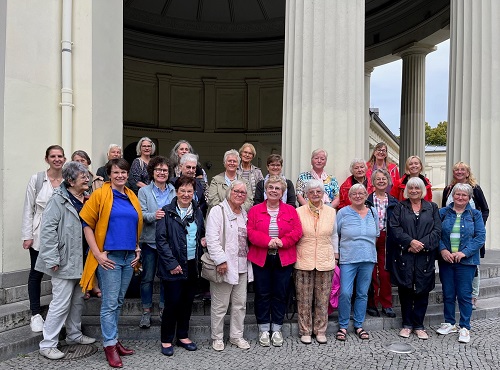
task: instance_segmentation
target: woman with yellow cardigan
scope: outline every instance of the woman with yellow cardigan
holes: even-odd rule
[[[307,344],[312,342],[311,335],[315,334],[317,343],[322,344],[327,343],[326,333],[328,322],[328,306],[332,282],[332,278],[335,266],[335,260],[339,258],[338,249],[338,236],[336,230],[336,210],[323,204],[324,185],[322,181],[313,179],[308,182],[305,186],[304,192],[308,200],[306,204],[298,208],[297,212],[302,225],[303,235],[297,244],[297,260],[295,264],[295,280],[298,305],[298,315],[299,333],[302,343]],[[314,321],[312,316],[314,311]]]
[[[100,188],[93,192],[90,198],[85,204],[80,214],[83,221],[84,233],[91,251],[88,255],[80,283],[84,292],[92,289],[94,274],[98,272],[102,293],[102,300],[100,316],[103,345],[106,357],[110,366],[115,367],[123,367],[121,356],[134,354],[133,350],[124,347],[118,340],[118,320],[125,295],[133,274],[134,266],[138,263],[140,256],[140,250],[138,244],[143,222],[140,204],[135,193],[126,187],[130,167],[126,159],[111,159],[105,167],[110,180]]]

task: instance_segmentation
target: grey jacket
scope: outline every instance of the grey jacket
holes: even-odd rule
[[[40,239],[40,246],[39,255],[36,262],[35,269],[48,275],[62,279],[80,279],[83,271],[82,223],[76,210],[69,199],[68,192],[64,183],[59,188],[55,189],[53,195],[49,200],[42,216]],[[55,266],[59,266],[58,270],[54,272],[51,268]]]

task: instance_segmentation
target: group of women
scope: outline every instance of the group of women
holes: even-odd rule
[[[197,162],[198,158],[186,140],[177,144],[170,161],[161,156],[153,157],[155,146],[151,139],[142,137],[137,146],[138,157],[130,166],[111,145],[103,176],[93,176],[87,169],[91,159],[81,150],[65,165],[64,149],[56,145],[48,148],[45,159],[49,166],[48,170],[32,176],[27,190],[23,224],[23,248],[29,249],[32,263],[29,286],[33,331],[43,331],[44,339],[40,344],[41,354],[52,359],[65,356],[57,348],[57,335],[65,323],[68,343],[90,344],[96,340],[81,334],[82,295],[99,285],[102,292],[101,323],[104,350],[109,364],[114,367],[123,367],[121,356],[133,354],[118,339],[118,318],[134,269],[142,261],[141,295],[143,308],[140,326],[147,329],[151,324],[153,281],[156,274],[160,279],[161,352],[168,357],[174,354],[174,344],[192,352],[197,346],[189,337],[189,322],[200,269],[199,259],[206,252],[214,262],[219,279],[210,282],[213,349],[222,352],[224,317],[230,304],[230,343],[242,349],[251,348],[243,334],[248,282],[254,281],[256,319],[259,330],[258,343],[263,346],[282,346],[283,340],[282,327],[286,309],[286,300],[292,276],[296,290],[300,341],[327,343],[328,307],[335,267],[340,266],[339,325],[336,340],[346,340],[352,301],[355,334],[361,339],[370,339],[363,325],[367,309],[378,314],[378,303],[387,317],[394,317],[391,283],[398,286],[403,326],[399,335],[408,338],[413,331],[421,340],[428,337],[423,324],[430,292],[434,287],[435,260],[438,256],[443,287],[445,323],[437,330],[440,335],[460,331],[459,341],[468,341],[472,306],[472,287],[485,237],[484,224],[488,215],[487,203],[468,166],[460,161],[453,169],[454,181],[446,190],[441,211],[431,201],[430,182],[421,173],[424,165],[416,155],[408,159],[404,176],[400,180],[397,167],[387,162],[387,145],[377,144],[369,161],[354,159],[350,165],[351,175],[339,188],[337,180],[325,172],[328,155],[324,149],[316,149],[311,156],[311,170],[300,174],[296,186],[282,174],[283,160],[277,153],[267,157],[267,177],[251,163],[256,154],[254,146],[246,142],[239,151],[229,150],[223,155],[224,172],[214,177],[207,188],[205,181],[206,175]],[[53,298],[45,324],[40,314],[40,282],[44,272],[52,276]],[[458,328],[455,323],[454,306],[457,298],[461,315]],[[206,226],[201,206],[203,202],[209,206]],[[138,197],[127,185],[138,188]],[[206,197],[196,189],[206,188]],[[92,189],[95,178],[100,183]],[[72,236],[62,231],[72,229]]]

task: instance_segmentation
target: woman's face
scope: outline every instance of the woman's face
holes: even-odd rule
[[[62,169],[63,166],[66,161],[66,159],[62,151],[58,149],[51,149],[48,156],[45,160],[48,164],[51,169],[58,170]]]
[[[153,176],[155,183],[162,184],[162,185],[166,183],[168,179],[169,172],[168,171],[168,166],[165,164],[160,164],[155,167],[153,172]]]
[[[358,189],[350,194],[349,197],[349,198],[351,202],[354,206],[360,206],[364,204],[367,198],[367,194],[368,195],[366,190]]]
[[[388,184],[388,180],[386,176],[380,173],[377,173],[374,180],[374,185],[377,190],[384,190],[387,188]]]
[[[236,206],[237,208],[242,206],[242,204],[246,201],[247,195],[247,190],[245,185],[244,184],[241,184],[237,185],[231,190],[229,202]]]
[[[376,149],[374,153],[377,160],[385,160],[385,159],[387,156],[387,147],[385,146],[381,146],[380,148]]]
[[[453,170],[453,176],[457,183],[466,183],[469,176],[469,173],[465,167],[461,166],[456,168]]]
[[[120,188],[124,187],[128,179],[128,171],[120,168],[118,166],[114,165],[111,168],[111,172],[109,176],[110,178],[111,184],[116,188]]]
[[[357,178],[361,178],[365,177],[366,173],[366,167],[365,163],[357,163],[352,167],[354,177]]]
[[[413,177],[417,176],[421,173],[422,169],[422,167],[419,160],[416,158],[412,158],[409,163],[408,167],[409,167],[410,176]]]
[[[468,192],[460,190],[456,190],[458,191],[455,191],[453,197],[453,201],[455,205],[461,207],[465,207],[470,200],[470,196],[469,196]]]
[[[270,176],[273,175],[280,176],[282,171],[282,164],[278,161],[274,161],[276,162],[271,162],[271,163],[267,165],[267,169]]]
[[[311,163],[314,170],[320,172],[318,171],[323,171],[324,167],[325,167],[327,162],[327,158],[324,152],[320,152],[314,156],[311,160]]]
[[[190,151],[189,146],[185,143],[181,143],[178,148],[177,150],[177,154],[180,159],[184,154],[190,153]]]
[[[277,182],[273,183],[268,183],[265,191],[266,191],[267,198],[272,201],[281,199],[283,195],[283,191],[281,185],[281,183]]]
[[[73,157],[73,161],[79,162],[83,164],[87,169],[89,165],[87,161],[84,157],[78,155],[74,155]]]
[[[118,159],[122,157],[122,153],[120,148],[116,147],[114,147],[110,149],[108,153],[108,160],[114,159]]]
[[[422,191],[419,186],[416,185],[408,187],[407,185],[407,190],[408,196],[410,200],[421,200],[422,198]]]
[[[88,183],[89,181],[89,176],[88,174],[80,173],[76,180],[74,181],[69,181],[69,182],[71,186],[75,190],[77,194],[80,194],[89,189]]]
[[[238,164],[238,158],[234,155],[230,155],[226,157],[226,160],[224,164],[226,171],[230,172],[234,172],[237,170]]]
[[[318,206],[319,206],[320,202],[322,201],[324,192],[319,187],[317,188],[313,188],[308,190],[307,194],[307,198],[310,200],[313,205]]]
[[[144,140],[141,144],[141,155],[150,156],[151,156],[152,152],[152,144],[150,141]]]
[[[249,146],[245,146],[247,147],[244,147],[240,154],[241,160],[245,163],[249,163],[253,160],[254,156],[252,151]]]
[[[191,203],[193,199],[194,194],[194,190],[192,185],[190,184],[186,184],[188,185],[183,185],[178,188],[177,192],[176,192],[179,205],[183,208],[188,208]]]

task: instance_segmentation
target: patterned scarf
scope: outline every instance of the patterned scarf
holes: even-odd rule
[[[314,179],[322,181],[322,183],[328,183],[331,181],[329,177],[325,171],[322,172],[321,176],[318,175],[314,169],[311,169],[310,173]],[[330,200],[328,195],[325,190],[323,197],[323,203],[330,203]]]

